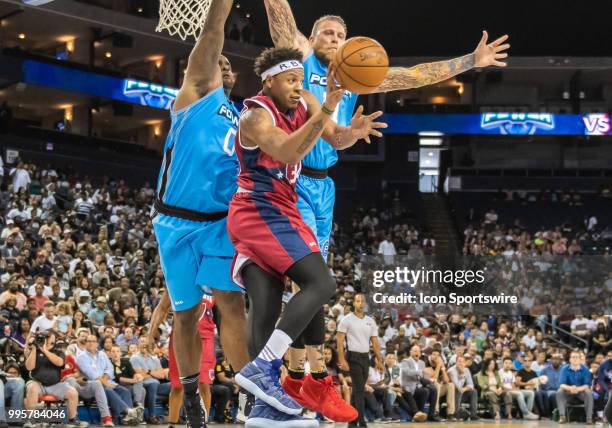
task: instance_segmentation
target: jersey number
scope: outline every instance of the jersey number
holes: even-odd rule
[[[233,156],[235,152],[235,138],[237,131],[233,128],[229,128],[224,140],[224,143],[223,148],[225,152],[229,156]]]

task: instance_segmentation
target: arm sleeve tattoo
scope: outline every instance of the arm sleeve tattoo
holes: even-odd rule
[[[444,81],[450,78],[474,68],[475,66],[475,54],[473,53],[461,57],[449,60],[421,64],[408,68],[394,67],[390,68],[387,76],[376,92],[383,92],[412,89],[430,85]]]

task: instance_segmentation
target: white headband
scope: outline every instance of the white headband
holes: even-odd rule
[[[274,76],[286,71],[294,69],[302,69],[303,71],[303,66],[301,62],[296,60],[289,60],[280,63],[268,69],[261,74],[262,81],[264,81],[269,77]]]

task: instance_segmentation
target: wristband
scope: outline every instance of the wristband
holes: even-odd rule
[[[335,111],[328,108],[323,104],[321,107],[322,112],[330,116],[333,115],[334,112]]]

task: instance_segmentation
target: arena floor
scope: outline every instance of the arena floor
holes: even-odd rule
[[[488,420],[473,422],[449,423],[433,423],[413,424],[409,423],[389,424],[384,424],[368,423],[368,428],[395,428],[411,426],[425,426],[429,428],[455,427],[468,428],[493,428],[513,426],[513,427],[534,428],[539,427],[550,428],[554,427],[556,428],[561,426],[557,423],[549,420],[539,421],[511,421],[503,420],[499,422]],[[570,428],[595,427],[601,427],[606,426],[601,424],[588,426],[583,423],[569,423],[562,426]],[[344,428],[347,424],[335,423],[337,424],[326,423],[322,423],[320,427],[339,428]],[[241,425],[209,424],[210,427],[227,428],[235,428]],[[167,428],[167,426],[157,426],[160,428]]]

